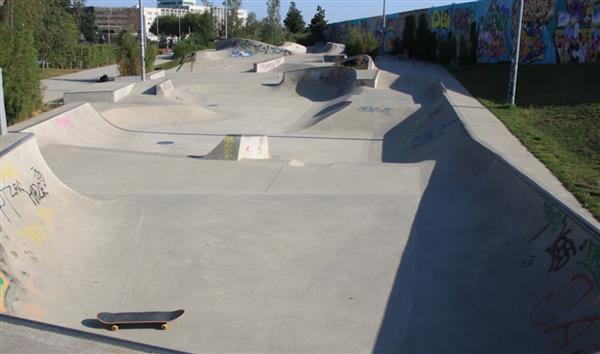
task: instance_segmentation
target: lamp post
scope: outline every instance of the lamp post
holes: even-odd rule
[[[228,38],[228,0],[225,0],[224,4],[225,4],[225,39],[226,41]]]
[[[145,81],[146,77],[145,66],[145,32],[144,19],[143,0],[139,0],[139,5],[140,27],[140,49],[141,71],[141,81]]]
[[[514,106],[516,98],[516,87],[517,83],[518,69],[520,53],[520,48],[522,25],[523,12],[524,4],[524,0],[519,0],[518,21],[517,25],[516,42],[514,46],[513,55],[510,72],[508,92],[508,96],[507,100],[509,105]]]
[[[7,119],[5,109],[4,101],[3,86],[2,74],[2,70],[0,67],[0,135],[4,135],[7,134]]]
[[[385,48],[386,32],[387,32],[386,25],[386,0],[383,0],[383,13],[382,20],[383,18],[382,31],[382,43],[381,52],[383,53],[385,52]]]

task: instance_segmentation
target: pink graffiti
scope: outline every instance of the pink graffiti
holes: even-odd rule
[[[75,126],[70,117],[57,117],[55,120],[57,126],[61,128],[74,128]]]

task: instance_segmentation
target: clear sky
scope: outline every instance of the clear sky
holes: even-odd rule
[[[381,15],[383,10],[383,0],[296,0],[297,7],[301,10],[306,22],[309,22],[314,15],[317,5],[321,5],[325,9],[328,22],[336,22],[351,19]],[[386,0],[386,13],[391,13],[442,5],[465,2],[460,0],[451,1],[445,0]],[[258,18],[263,18],[266,14],[266,0],[242,0],[242,8],[256,13]],[[101,6],[122,7],[133,6],[137,4],[139,0],[87,0],[88,6]],[[290,4],[290,0],[281,0],[281,13],[283,19]],[[155,6],[155,0],[144,0],[144,6]],[[224,0],[213,0],[212,2],[219,5]],[[196,0],[200,4],[200,0]]]

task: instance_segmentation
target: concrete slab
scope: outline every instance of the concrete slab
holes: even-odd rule
[[[132,90],[135,84],[128,82],[110,82],[106,83],[98,83],[77,91],[64,92],[64,103],[83,102],[117,102],[127,96]]]

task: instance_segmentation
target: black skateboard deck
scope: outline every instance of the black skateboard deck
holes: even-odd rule
[[[97,314],[97,319],[102,323],[110,326],[111,330],[115,331],[119,329],[119,325],[135,325],[154,324],[161,325],[161,329],[165,330],[168,328],[167,323],[176,319],[183,315],[184,310],[180,309],[175,311],[161,312],[122,312],[116,313],[102,312]]]

